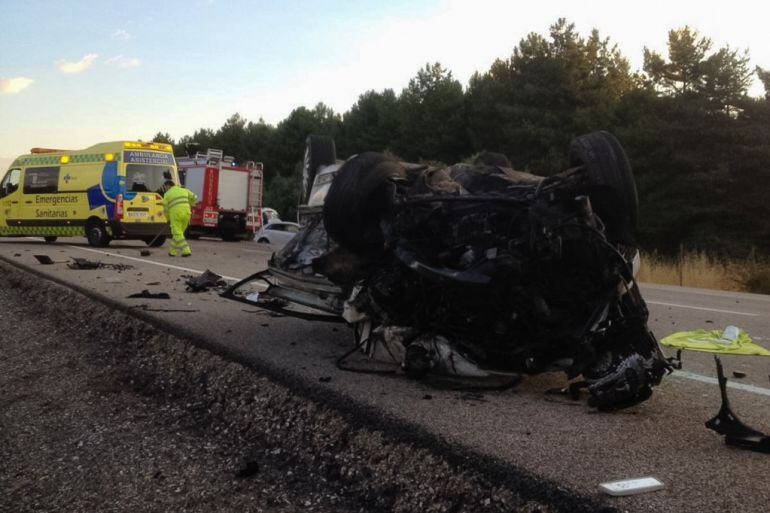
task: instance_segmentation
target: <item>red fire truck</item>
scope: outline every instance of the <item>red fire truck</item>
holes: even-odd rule
[[[200,201],[193,209],[188,231],[191,238],[203,236],[215,236],[227,241],[254,239],[254,233],[260,229],[262,223],[261,214],[263,187],[263,164],[250,161],[241,166],[235,163],[233,157],[223,155],[222,150],[209,149],[204,153],[198,152],[191,156],[176,158],[180,179],[183,185],[195,193]]]

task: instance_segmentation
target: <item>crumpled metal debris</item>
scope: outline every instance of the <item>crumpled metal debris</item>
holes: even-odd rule
[[[368,346],[366,350],[373,359],[384,361],[390,360],[401,365],[406,374],[416,377],[423,376],[430,372],[437,372],[445,375],[463,377],[488,377],[489,373],[482,369],[473,361],[455,349],[445,337],[433,334],[421,333],[411,327],[393,326],[380,326],[371,332],[366,342]]]
[[[458,375],[522,375],[562,370],[570,380],[582,376],[581,386],[590,392],[589,404],[600,409],[627,407],[646,400],[671,367],[647,325],[649,313],[633,274],[639,259],[633,234],[639,206],[633,175],[619,141],[604,131],[578,137],[570,147],[570,168],[546,178],[512,170],[505,156],[488,155],[475,164],[461,164],[435,169],[414,169],[379,153],[363,152],[338,165],[334,171],[324,167],[325,192],[301,210],[301,231],[271,258],[267,269],[245,278],[225,291],[221,296],[261,307],[266,296],[291,302],[282,312],[297,317],[345,320],[354,327],[355,349],[363,349],[370,357],[396,363],[416,378],[427,373]]]
[[[209,288],[222,287],[226,286],[227,284],[220,275],[214,273],[207,269],[205,272],[195,277],[190,276],[185,282],[187,286],[187,290],[191,292],[199,292],[208,290]]]
[[[127,296],[127,298],[136,298],[157,299],[170,299],[170,295],[165,292],[154,293],[148,292],[150,291],[146,289],[141,292],[137,293]]]
[[[69,269],[89,270],[101,268],[103,264],[99,261],[92,261],[82,258],[72,257],[73,262],[68,264]]]
[[[128,310],[139,310],[149,312],[176,313],[190,313],[199,312],[199,309],[166,309],[150,308],[149,305],[143,303],[138,305],[130,306]]]
[[[715,355],[718,379],[722,401],[721,407],[717,415],[705,423],[706,427],[724,436],[726,444],[763,453],[770,453],[770,437],[743,424],[731,410],[726,390],[727,380],[724,374],[720,358]]]

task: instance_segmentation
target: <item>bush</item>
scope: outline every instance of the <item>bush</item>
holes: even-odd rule
[[[763,294],[770,294],[770,269],[764,269],[760,270],[755,270],[749,273],[748,274],[743,283],[745,290],[748,292]]]

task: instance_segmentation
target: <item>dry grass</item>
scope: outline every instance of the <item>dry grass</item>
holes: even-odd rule
[[[677,258],[664,258],[654,253],[642,255],[641,264],[638,280],[644,282],[732,291],[744,291],[770,294],[770,266],[766,260],[758,259],[754,254],[743,260],[724,260],[711,257],[704,253],[685,253]]]

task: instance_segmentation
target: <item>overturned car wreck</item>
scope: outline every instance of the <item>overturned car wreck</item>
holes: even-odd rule
[[[624,149],[610,133],[598,132],[575,138],[570,148],[570,168],[547,178],[513,170],[503,154],[483,154],[473,163],[434,168],[402,163],[378,153],[363,153],[338,163],[331,139],[310,136],[306,148],[300,233],[271,259],[268,270],[251,276],[227,290],[224,296],[276,309],[275,298],[283,299],[281,311],[307,318],[342,318],[354,328],[356,345],[371,356],[392,358],[411,376],[419,377],[431,372],[480,377],[498,373],[536,373],[561,369],[590,391],[589,404],[604,409],[628,406],[646,400],[669,367],[647,325],[648,311],[634,279],[634,263],[639,260],[633,237],[638,206],[635,182]]]

